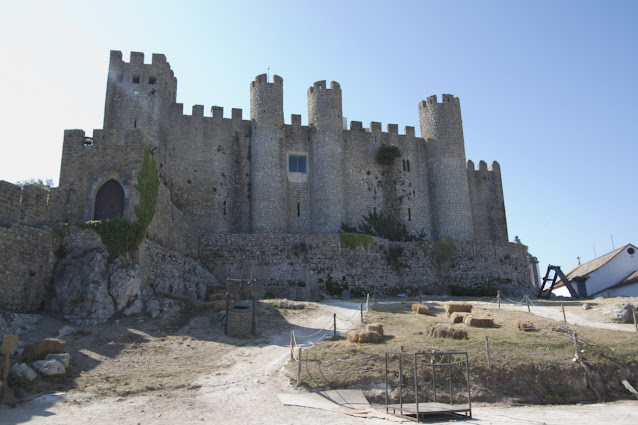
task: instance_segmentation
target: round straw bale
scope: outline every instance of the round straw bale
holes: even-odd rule
[[[371,331],[372,331],[379,333],[382,337],[384,334],[383,328],[382,324],[378,323],[372,323],[374,324],[369,324],[366,326],[366,330]]]
[[[431,337],[445,338],[460,339],[467,339],[467,333],[465,330],[452,327],[447,325],[439,324],[432,324],[426,328],[427,334]]]
[[[429,313],[429,309],[426,305],[422,304],[412,304],[411,309],[411,311],[416,313],[418,314],[422,314],[426,315]]]
[[[382,341],[382,336],[378,332],[361,329],[348,331],[346,336],[348,342],[353,343],[376,343]]]

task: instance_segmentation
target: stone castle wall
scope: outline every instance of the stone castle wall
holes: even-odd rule
[[[394,294],[401,292],[445,293],[445,284],[467,286],[485,285],[498,287],[511,296],[525,293],[530,287],[525,248],[518,244],[498,241],[455,243],[457,250],[446,271],[441,274],[432,260],[428,245],[417,242],[399,243],[377,238],[368,250],[361,248],[353,249],[341,246],[338,235],[270,235],[232,234],[222,235],[211,233],[200,236],[200,258],[221,283],[229,278],[256,278],[259,286],[303,287],[310,294],[317,294],[329,282],[347,287],[352,291]]]
[[[8,227],[0,226],[0,309],[11,311],[26,312],[31,312],[39,309],[46,296],[55,262],[54,249],[55,243],[50,228],[40,229],[15,224]]]
[[[283,124],[283,79],[275,75],[271,83],[261,74],[250,85],[251,106],[250,120],[243,120],[241,110],[233,108],[231,118],[223,118],[223,108],[213,105],[210,116],[205,116],[202,104],[193,106],[192,115],[183,115],[183,105],[175,103],[177,82],[164,55],[153,55],[153,63],[143,64],[143,54],[133,52],[129,63],[123,62],[121,52],[111,52],[104,126],[117,130],[116,144],[126,145],[120,141],[122,132],[140,128],[158,149],[157,155],[161,178],[171,193],[171,201],[183,214],[184,220],[201,233],[291,233],[316,234],[337,232],[342,222],[354,224],[371,211],[395,213],[414,232],[423,229],[430,238],[450,237],[456,240],[482,239],[483,234],[499,240],[507,240],[503,197],[498,185],[470,194],[459,99],[445,94],[440,104],[433,95],[419,105],[422,137],[416,137],[412,127],[406,127],[404,135],[398,135],[398,124],[388,124],[386,133],[381,131],[381,122],[372,122],[367,130],[357,121],[352,121],[349,131],[342,126],[341,88],[337,82],[318,81],[308,90],[309,124],[303,127],[299,115],[292,115],[290,125]],[[398,145],[403,155],[390,167],[376,163],[377,152],[384,143]],[[289,155],[305,156],[308,165],[305,173],[288,172]],[[477,229],[476,239],[474,233],[475,222],[491,222],[491,230]],[[70,156],[63,164],[63,170],[76,161]],[[83,170],[69,169],[69,176],[76,176]],[[90,193],[84,204],[93,201]]]

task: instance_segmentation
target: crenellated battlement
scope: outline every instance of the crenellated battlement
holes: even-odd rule
[[[332,90],[336,91],[341,92],[340,84],[338,82],[332,81],[331,80],[330,86],[328,89],[327,86],[326,80],[321,80],[323,81],[318,81],[313,84],[308,90],[308,94],[310,94],[321,91],[328,91]]]
[[[47,189],[34,185],[26,185],[22,187],[12,183],[4,181],[0,181],[0,225],[7,225],[15,223],[32,226],[50,222],[53,215],[50,210],[53,206],[49,204],[49,193]]]
[[[501,170],[500,165],[497,161],[493,161],[489,165],[483,160],[479,161],[478,169],[475,168],[475,163],[471,160],[467,160],[467,167],[468,171],[478,173],[489,173],[500,174]]]
[[[402,136],[415,137],[415,127],[411,126],[404,126],[404,133],[400,134],[398,130],[398,124],[386,124],[387,132],[381,132],[382,124],[379,122],[371,122],[368,129],[364,128],[361,121],[350,121],[350,131],[357,132],[379,132],[382,134],[394,134]]]
[[[450,94],[442,94],[442,102],[438,104],[437,95],[433,95],[426,98],[426,100],[419,102],[419,109],[421,109],[437,105],[453,104],[457,105],[461,104],[459,98],[454,96]]]
[[[277,85],[282,86],[283,84],[283,78],[277,75],[273,75],[273,81],[271,82],[268,81],[268,75],[266,74],[259,74],[251,84],[252,87],[256,87],[258,85],[268,84],[273,85]]]

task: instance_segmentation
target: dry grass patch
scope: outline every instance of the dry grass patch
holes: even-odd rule
[[[426,328],[427,335],[431,337],[442,338],[463,339],[467,339],[467,332],[464,330],[441,324],[432,324]]]
[[[472,311],[472,305],[467,303],[452,302],[448,302],[446,303],[445,304],[445,309],[447,317],[450,317],[452,313],[458,312],[462,312],[471,313]]]
[[[56,338],[48,338],[37,343],[25,345],[22,355],[22,362],[31,362],[45,359],[47,354],[56,354],[65,352],[65,342]]]
[[[411,309],[411,311],[417,314],[422,314],[426,315],[429,314],[429,308],[423,304],[412,304]]]

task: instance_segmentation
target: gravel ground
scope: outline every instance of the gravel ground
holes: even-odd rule
[[[0,406],[0,424],[159,424],[265,424],[269,425],[298,424],[391,424],[383,419],[363,419],[328,411],[282,405],[275,394],[300,392],[281,371],[289,358],[290,329],[301,335],[311,334],[322,328],[335,312],[340,317],[352,317],[358,307],[356,303],[328,303],[323,304],[308,304],[304,310],[284,310],[266,309],[258,325],[258,336],[244,340],[224,337],[220,324],[209,316],[196,316],[172,333],[163,331],[161,326],[151,322],[132,328],[126,323],[114,324],[90,331],[78,332],[67,342],[75,363],[74,388],[64,393],[48,394],[14,407]],[[577,421],[582,424],[635,424],[638,420],[638,400],[614,403],[573,406],[513,406],[486,404],[474,406],[472,424],[569,424]],[[537,306],[537,312],[557,306]],[[321,337],[321,332],[312,338]]]

